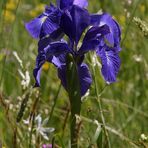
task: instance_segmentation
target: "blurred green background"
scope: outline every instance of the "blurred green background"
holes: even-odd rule
[[[69,119],[69,105],[67,93],[65,91],[60,85],[56,70],[53,65],[46,63],[43,67],[43,71],[41,77],[41,88],[33,90],[31,87],[34,83],[34,79],[32,73],[35,64],[35,60],[37,53],[37,41],[31,38],[25,29],[24,23],[39,15],[44,9],[45,4],[49,4],[49,0],[0,0],[0,143],[6,148],[10,148],[17,144],[19,148],[29,148],[29,133],[28,126],[24,124],[23,120],[16,124],[17,115],[20,109],[20,106],[25,97],[27,96],[27,104],[22,119],[27,119],[32,111],[36,117],[40,113],[43,119],[50,116],[50,120],[47,124],[47,127],[55,127],[55,132],[50,134],[49,140],[46,140],[42,137],[40,137],[40,144],[47,143],[51,143],[54,139],[56,144],[60,147],[68,147],[69,139],[69,125],[67,122]],[[93,121],[96,120],[101,124],[100,110],[96,101],[96,97],[101,100],[102,106],[102,111],[105,119],[105,123],[109,135],[109,139],[112,148],[117,148],[146,147],[146,142],[139,140],[142,133],[148,136],[148,52],[148,40],[143,34],[133,21],[133,17],[138,17],[144,21],[148,21],[148,0],[94,0],[89,0],[89,5],[88,9],[90,13],[95,13],[102,9],[112,15],[119,23],[122,29],[122,39],[121,43],[122,49],[120,55],[122,63],[120,71],[116,83],[110,85],[106,85],[101,75],[99,67],[92,64],[91,59],[93,55],[89,54],[86,61],[89,64],[93,77],[96,81],[97,85],[93,83],[90,89],[89,95],[83,98],[82,109],[81,113],[82,117],[81,129],[79,135],[79,145],[83,148],[92,147],[97,147],[96,141],[94,143],[94,138],[97,126]],[[23,88],[22,81],[27,75],[29,71],[30,80],[31,80],[24,90]],[[37,137],[33,130],[32,135],[32,147],[34,147],[37,140],[33,140]],[[23,67],[22,67],[15,55],[16,51],[21,60]],[[95,89],[100,92],[98,97],[97,95]],[[34,104],[36,107],[35,111],[33,111]],[[39,105],[35,105],[36,99]],[[104,142],[105,144],[105,137],[103,132]],[[29,97],[25,94],[29,93]],[[93,74],[93,68],[95,71]]]

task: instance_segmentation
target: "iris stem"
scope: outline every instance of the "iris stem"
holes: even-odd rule
[[[81,103],[80,86],[78,72],[77,65],[73,58],[69,54],[67,57],[67,73],[66,71],[68,93],[70,102],[71,112],[71,119],[70,126],[71,142],[71,148],[77,148],[78,146],[78,136],[79,130],[78,126],[77,119],[76,115],[80,116],[81,107]]]

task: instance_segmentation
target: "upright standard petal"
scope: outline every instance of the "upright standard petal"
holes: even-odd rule
[[[90,22],[90,17],[88,11],[79,7],[75,5],[74,4],[72,8],[69,12],[68,10],[62,15],[61,19],[61,23],[60,25],[63,30],[65,34],[67,34],[70,39],[76,42],[76,44],[77,44],[81,36],[85,29],[89,26]]]
[[[64,9],[68,8],[73,5],[73,1],[75,0],[57,0],[57,5],[60,9]]]
[[[87,65],[83,63],[80,65],[78,65],[78,71],[80,86],[81,92],[81,96],[85,95],[85,94],[90,87],[90,86],[92,82],[92,78],[89,70]],[[62,66],[61,68],[58,68],[58,76],[60,79],[62,84],[67,91],[66,73],[66,66]]]
[[[88,0],[57,0],[57,5],[60,9],[65,10],[66,9],[70,9],[70,7],[73,7],[71,6],[76,5],[82,8],[86,8],[88,5]]]
[[[118,53],[118,49],[109,47],[107,46],[102,47],[104,48],[99,49],[96,51],[98,56],[100,57],[102,63],[102,67],[101,71],[104,78],[107,83],[111,83],[116,81],[116,77],[118,73],[120,66],[120,59]]]
[[[86,8],[88,5],[88,0],[74,0],[73,4],[83,8]]]

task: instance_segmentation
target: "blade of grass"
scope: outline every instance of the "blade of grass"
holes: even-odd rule
[[[9,37],[6,43],[5,48],[8,46],[11,41],[11,39],[13,36],[12,35],[14,27],[16,20],[17,16],[16,18],[17,14],[17,12],[19,5],[21,1],[22,0],[18,0],[18,1],[15,11],[15,18],[13,23],[12,26],[10,34],[7,36]],[[4,70],[6,62],[7,56],[9,54],[6,53],[3,60],[2,70],[0,80],[0,88],[3,89],[1,88],[3,76],[4,74]],[[8,52],[7,50],[6,52]],[[3,33],[2,34],[3,36]]]
[[[92,66],[92,69],[94,77],[95,91],[97,97],[96,100],[98,104],[100,112],[102,122],[103,126],[102,126],[104,131],[107,143],[108,147],[109,148],[111,148],[111,146],[109,138],[108,131],[106,129],[105,125],[105,123],[106,125],[105,120],[102,107],[102,103],[100,97],[107,85],[105,85],[105,86],[101,91],[99,94],[97,87],[98,88],[95,75],[96,75],[96,72],[94,66]]]
[[[142,0],[138,0],[136,4],[134,9],[133,10],[130,18],[128,23],[127,24],[126,30],[123,38],[121,42],[121,46],[122,48],[125,41],[130,28],[130,26],[134,16],[139,4],[141,1]]]

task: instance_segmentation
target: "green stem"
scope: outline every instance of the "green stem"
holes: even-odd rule
[[[107,131],[105,126],[106,126],[105,120],[102,107],[102,103],[100,98],[100,94],[102,94],[102,92],[103,92],[107,85],[105,86],[101,92],[101,93],[99,93],[97,88],[98,88],[95,75],[96,75],[95,72],[95,68],[93,67],[92,69],[94,77],[95,92],[96,92],[97,99],[96,100],[99,107],[101,117],[102,123],[102,127],[104,131],[106,139],[107,144],[108,146],[106,147],[111,148],[111,144],[110,143],[108,131]]]
[[[78,129],[76,115],[80,115],[81,105],[81,101],[80,88],[78,72],[77,65],[73,58],[69,54],[67,57],[67,69],[66,73],[67,77],[67,83],[68,93],[70,101],[71,109],[71,123],[70,127],[71,139],[71,148],[77,148],[78,146]]]

